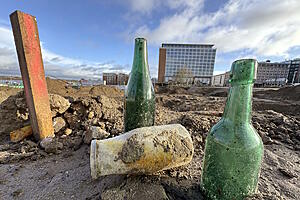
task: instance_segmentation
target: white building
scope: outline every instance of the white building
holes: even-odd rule
[[[212,80],[211,85],[214,86],[222,86],[222,88],[225,84],[225,73],[217,75],[214,75],[212,78]]]
[[[187,78],[191,79],[195,82],[210,84],[213,75],[216,53],[216,49],[213,44],[171,44],[163,43],[160,49],[159,71],[158,78],[163,77],[164,82],[172,81],[180,74],[184,73]]]
[[[289,72],[289,65],[290,64],[281,62],[282,63],[277,62],[271,63],[273,62],[268,61],[264,62],[260,62],[258,63],[257,76],[255,83],[257,85],[282,85],[286,84]]]

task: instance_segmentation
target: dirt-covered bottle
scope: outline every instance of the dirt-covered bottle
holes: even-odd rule
[[[146,39],[142,38],[136,38],[135,40],[134,59],[132,68],[127,86],[125,90],[124,116],[124,125],[125,133],[133,129],[143,127],[150,126],[154,126],[155,114],[155,94],[153,86],[151,81],[149,69],[148,65],[147,48],[147,44]]]
[[[257,61],[252,59],[244,59],[235,61],[232,65],[229,81],[231,85],[223,116],[219,122],[213,126],[208,135],[206,140],[204,161],[203,162],[203,169],[201,181],[202,186],[207,195],[211,199],[234,200],[242,200],[247,196],[256,192],[263,153],[263,144],[261,139],[255,130],[251,123],[252,97],[252,89],[256,74]]]

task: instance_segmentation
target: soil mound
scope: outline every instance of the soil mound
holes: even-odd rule
[[[166,86],[156,86],[155,91],[156,93],[161,94],[189,94],[188,90],[189,88],[190,87],[175,86],[170,85]]]
[[[48,76],[46,79],[48,91],[48,93],[54,93],[56,94],[65,95],[67,86],[67,81],[62,80],[58,80],[50,79]]]
[[[123,96],[123,91],[116,87],[103,85],[95,86],[84,86],[78,87],[76,88],[69,85],[67,81],[63,80],[57,80],[51,79],[47,77],[46,80],[47,81],[48,93],[57,94],[65,97],[69,96],[72,97],[93,96],[93,97],[103,95],[110,97],[119,97]]]
[[[298,86],[293,86],[281,88],[280,89],[276,91],[277,90],[273,90],[263,91],[257,92],[258,95],[261,96],[271,99],[288,100],[296,101],[300,101],[300,85]]]
[[[1,85],[0,90],[0,104],[9,97],[9,96],[14,95],[23,89],[18,88],[14,88],[5,86],[3,88]]]
[[[124,92],[116,87],[101,85],[99,86],[95,86],[91,88],[89,93],[93,96],[106,95],[104,96],[113,97],[120,97],[124,95]]]

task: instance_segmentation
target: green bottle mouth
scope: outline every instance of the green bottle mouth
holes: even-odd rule
[[[241,59],[233,62],[231,68],[229,81],[232,85],[237,84],[243,85],[244,84],[250,84],[255,82],[256,76],[258,63],[256,59]]]
[[[148,41],[144,38],[135,38],[135,42],[145,42]]]

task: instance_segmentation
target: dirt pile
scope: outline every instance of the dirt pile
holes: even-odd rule
[[[280,88],[279,90],[275,91],[274,90],[262,91],[256,93],[257,96],[262,97],[269,99],[287,100],[297,101],[300,102],[300,85],[296,86],[292,86]]]
[[[0,86],[0,104],[9,97],[9,96],[14,95],[23,89],[16,88],[4,87]]]
[[[42,156],[46,153],[59,153],[63,150],[69,148],[74,149],[78,149],[87,137],[92,137],[85,134],[90,134],[91,127],[96,127],[109,134],[105,135],[105,138],[115,136],[121,133],[123,128],[122,111],[123,102],[117,99],[109,98],[103,95],[96,97],[82,97],[74,100],[73,98],[67,99],[58,95],[50,94],[50,106],[52,110],[53,124],[56,136],[56,138],[52,141],[48,141],[51,147],[47,148],[37,148],[38,144],[34,142],[34,138],[29,138],[23,142],[9,145],[9,132],[30,124],[28,110],[23,92],[19,92],[17,95],[11,96],[0,105],[0,119],[2,123],[0,125],[0,139],[1,151],[5,151],[0,158],[0,163],[14,162],[17,160],[35,155],[34,158]],[[69,135],[65,133],[69,131]]]
[[[124,94],[125,93],[116,87],[100,85],[101,86],[95,86],[91,88],[89,92],[91,94],[89,95],[95,96],[104,95],[108,97],[122,97]]]
[[[64,80],[57,80],[51,79],[47,77],[46,80],[47,84],[48,92],[52,94],[56,94],[60,95],[64,97],[71,97],[76,98],[84,96],[95,97],[100,95],[104,95],[110,97],[122,97],[124,93],[123,91],[116,87],[109,86],[103,85],[94,86],[74,87]]]
[[[67,81],[63,80],[60,80],[52,79],[48,77],[47,76],[46,80],[48,92],[49,93],[59,94],[60,92],[60,95],[64,95],[66,93],[67,85]]]

